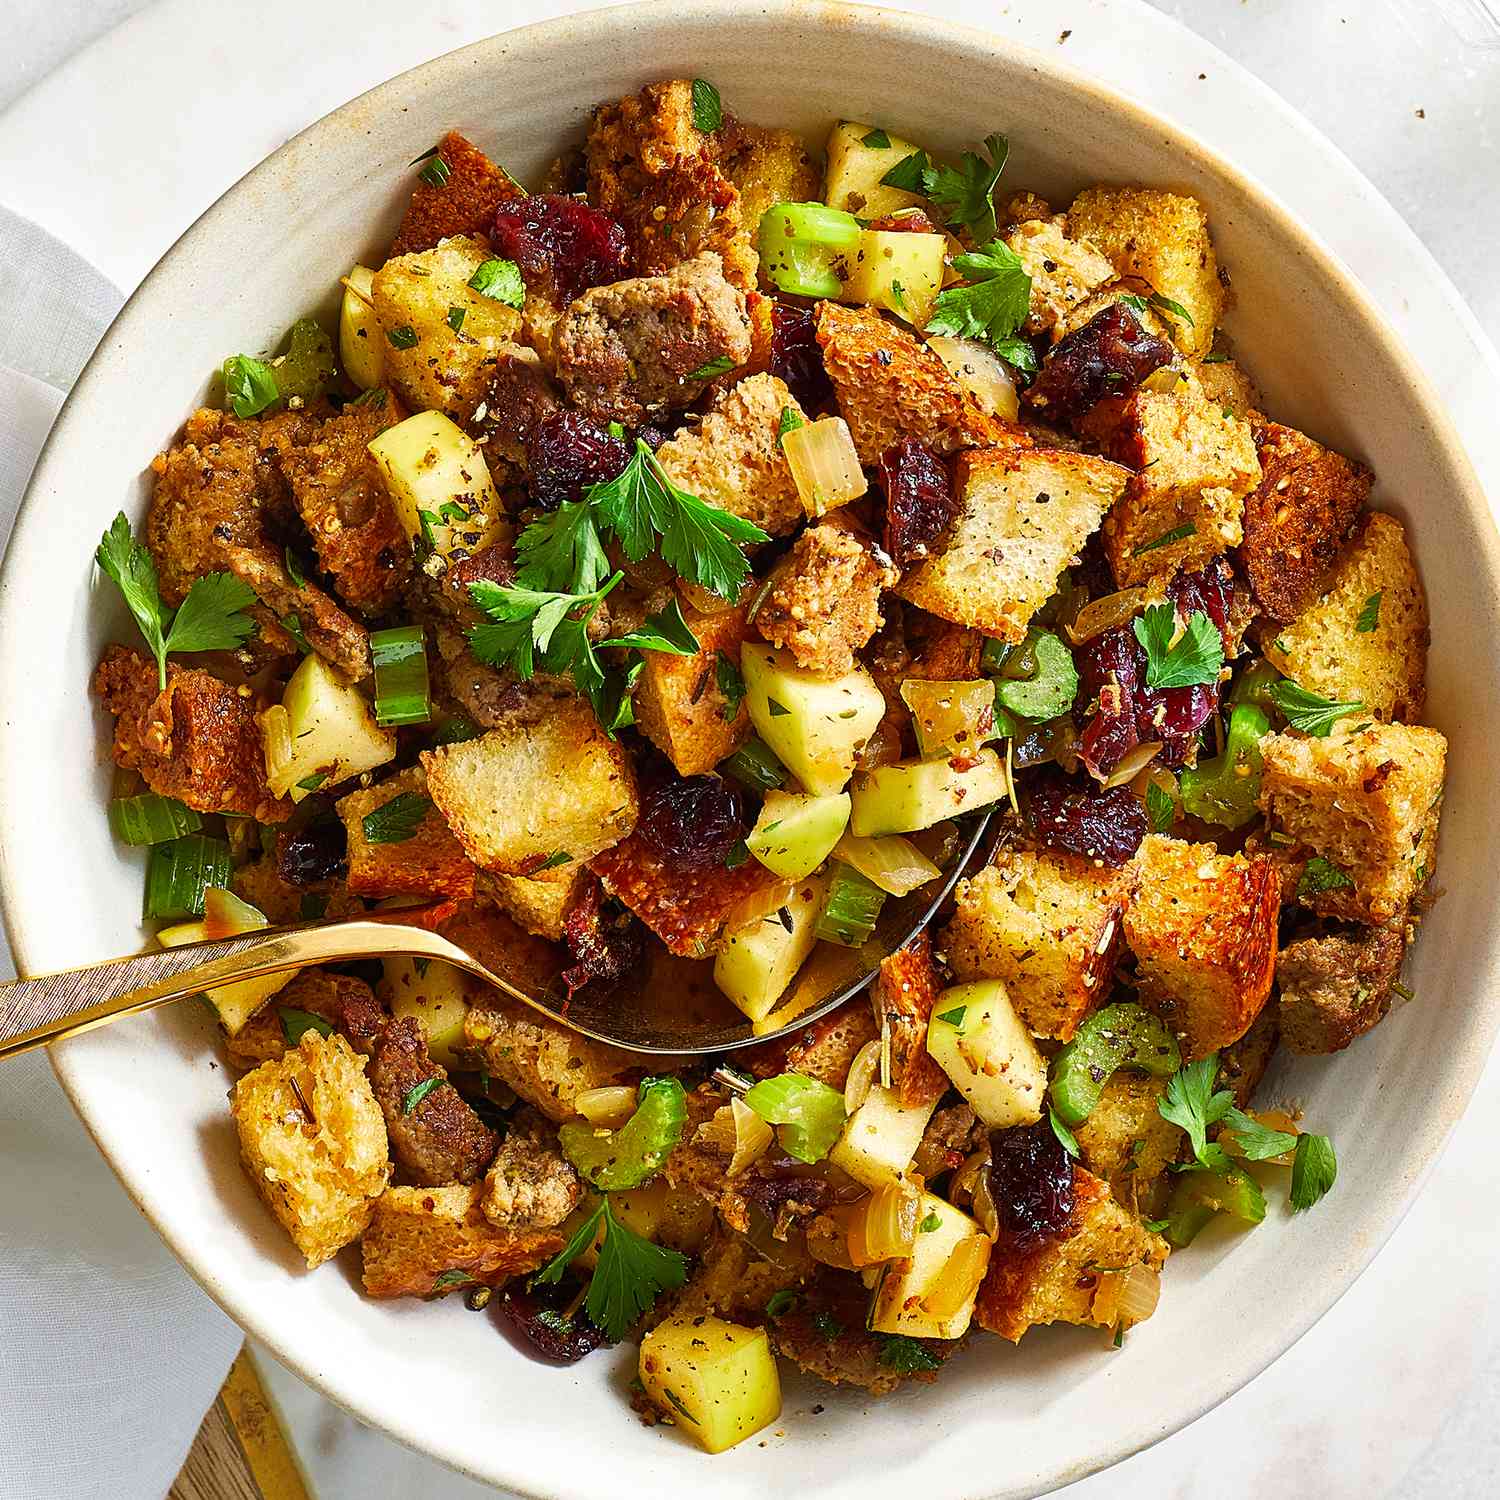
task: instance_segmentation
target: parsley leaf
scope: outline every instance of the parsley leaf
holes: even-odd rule
[[[722,124],[722,103],[719,91],[712,83],[702,79],[693,79],[691,86],[691,102],[693,125],[702,133],[713,133],[719,130]]]
[[[996,133],[985,137],[984,144],[991,159],[987,161],[973,151],[964,151],[957,169],[940,164],[923,172],[923,190],[929,199],[945,209],[950,228],[968,227],[976,243],[982,244],[995,238],[998,229],[993,203],[994,189],[1007,161],[1009,148],[1006,136]]]
[[[418,174],[419,178],[429,186],[436,188],[444,186],[451,176],[451,170],[445,159],[439,154],[434,153]]]
[[[1295,1149],[1299,1136],[1271,1129],[1237,1107],[1231,1107],[1226,1111],[1224,1123],[1232,1132],[1240,1153],[1246,1160],[1261,1161],[1280,1156]]]
[[[1358,617],[1354,628],[1356,633],[1373,633],[1378,627],[1383,590],[1375,592],[1367,598]]]
[[[371,844],[388,844],[405,842],[413,837],[428,811],[433,805],[432,800],[422,794],[406,792],[400,794],[363,816],[361,826],[364,839]]]
[[[685,656],[696,655],[700,648],[698,640],[683,618],[678,600],[674,597],[663,611],[646,616],[641,629],[604,642],[605,646],[655,651]]]
[[[243,611],[256,600],[255,590],[231,573],[209,573],[195,581],[173,619],[165,644],[165,652],[194,652],[237,649],[256,628],[254,620]]]
[[[1296,893],[1299,898],[1314,896],[1323,892],[1354,887],[1355,882],[1344,870],[1323,856],[1314,856],[1305,867],[1298,883]]]
[[[919,1341],[906,1335],[886,1334],[878,1335],[881,1345],[879,1360],[881,1365],[900,1374],[935,1371],[941,1368],[942,1361],[935,1356]]]
[[[940,292],[927,327],[928,332],[981,339],[1016,364],[1019,340],[1012,340],[1030,309],[1031,280],[1019,258],[1002,241],[992,240],[980,251],[954,257],[953,267],[969,283]]]
[[[891,149],[891,142],[888,133],[882,128],[874,127],[861,139],[861,143],[870,149],[887,150]]]
[[[682,378],[687,382],[706,381],[727,373],[734,368],[734,360],[727,354],[713,358]]]
[[[1326,737],[1340,718],[1360,711],[1365,706],[1359,701],[1338,702],[1309,691],[1289,680],[1283,680],[1272,685],[1267,692],[1271,700],[1287,719],[1291,727],[1313,737]]]
[[[593,510],[588,500],[564,501],[555,512],[529,524],[521,534],[516,545],[517,582],[526,588],[584,594],[594,592],[609,572],[608,561],[593,518]]]
[[[160,598],[158,580],[154,562],[148,550],[134,540],[127,517],[121,511],[104,534],[96,552],[96,560],[101,570],[116,583],[159,665],[161,689],[165,689],[165,635],[167,611]]]
[[[1059,1118],[1054,1110],[1049,1109],[1050,1126],[1056,1138],[1070,1156],[1078,1159],[1081,1155],[1080,1147],[1075,1136]]]
[[[1138,313],[1144,313],[1150,308],[1186,322],[1189,326],[1193,326],[1195,320],[1183,305],[1153,290],[1147,298],[1136,294],[1127,294],[1120,297],[1119,301],[1129,306]],[[1203,362],[1223,362],[1228,356],[1223,356],[1219,361],[1206,360]]]
[[[1217,1051],[1180,1069],[1168,1082],[1165,1097],[1158,1102],[1158,1111],[1163,1118],[1177,1125],[1187,1133],[1198,1165],[1210,1169],[1223,1169],[1230,1165],[1227,1153],[1218,1144],[1207,1141],[1207,1127],[1222,1120],[1233,1105],[1233,1095],[1227,1090],[1214,1090],[1219,1060]]]
[[[793,407],[784,407],[780,414],[776,439],[778,446],[782,446],[785,436],[790,432],[804,426],[806,422]]]
[[[1314,1205],[1333,1187],[1337,1174],[1337,1163],[1334,1149],[1329,1137],[1311,1133],[1298,1136],[1293,1165],[1289,1196],[1293,1213],[1304,1211]]]
[[[765,1305],[765,1312],[768,1317],[775,1318],[779,1317],[791,1308],[798,1299],[798,1293],[790,1288],[782,1288],[773,1293]]]
[[[961,1031],[965,1020],[967,1005],[961,1005],[939,1015],[938,1020],[951,1025],[956,1029]]]
[[[723,719],[727,722],[733,721],[737,716],[747,690],[742,676],[735,664],[724,652],[718,651],[715,672],[716,684],[724,702],[721,712]]]
[[[403,325],[387,330],[387,337],[390,344],[395,348],[404,350],[414,348],[418,342],[418,337],[411,325]]]
[[[920,195],[926,192],[926,177],[932,169],[926,151],[919,150],[903,158],[881,177],[881,183],[906,192]]]
[[[284,548],[284,565],[288,576],[294,587],[300,591],[306,587],[307,579],[305,570],[290,545]]]
[[[1149,820],[1153,831],[1157,833],[1167,833],[1176,821],[1176,804],[1172,796],[1152,780],[1147,784],[1145,801]]]
[[[516,262],[507,259],[491,258],[481,263],[467,283],[469,287],[483,296],[519,310],[525,305],[526,288],[522,274]]]
[[[449,306],[446,320],[450,329],[456,333],[461,332],[466,315],[466,309],[457,305]]]
[[[1222,636],[1206,612],[1195,611],[1188,618],[1181,636],[1174,642],[1176,619],[1172,605],[1152,605],[1133,621],[1133,632],[1147,656],[1147,685],[1154,690],[1216,683],[1224,662]]]
[[[332,1026],[322,1017],[294,1007],[277,1007],[284,1037],[288,1046],[297,1047],[303,1035],[309,1030],[314,1030],[319,1036],[328,1037],[332,1035]]]
[[[280,399],[280,391],[273,371],[267,363],[247,355],[235,355],[226,359],[223,366],[223,376],[227,400],[235,415],[241,418],[250,418],[264,411]]]

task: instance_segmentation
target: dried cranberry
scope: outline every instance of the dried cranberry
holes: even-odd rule
[[[545,277],[558,301],[569,302],[590,287],[620,280],[631,268],[624,229],[616,220],[579,199],[557,194],[542,194],[505,200],[498,206],[490,238],[498,254],[517,263],[528,283]]]
[[[590,875],[584,881],[578,896],[564,919],[562,936],[575,963],[563,971],[562,978],[570,996],[588,983],[615,984],[638,965],[645,953],[641,925],[627,912],[606,910],[599,879]]]
[[[1115,867],[1123,866],[1134,855],[1148,832],[1148,820],[1142,803],[1125,785],[1101,790],[1089,783],[1072,780],[1058,773],[1042,773],[1030,782],[1026,798],[1027,814],[1034,833],[1044,844]]]
[[[586,487],[618,477],[630,460],[630,449],[622,439],[614,437],[580,413],[570,410],[558,410],[539,419],[525,440],[530,494],[536,504],[551,511],[566,501],[579,501]]]
[[[821,408],[832,396],[832,387],[825,370],[822,353],[816,337],[816,317],[812,309],[778,302],[772,306],[773,331],[769,366],[770,372],[784,381],[800,404],[809,411]]]
[[[872,221],[869,226],[872,231],[897,232],[906,232],[935,234],[943,232],[921,209],[909,209],[885,215]]]
[[[744,837],[750,827],[745,796],[739,788],[714,776],[681,777],[667,770],[644,785],[636,833],[657,856],[669,861],[676,870],[704,869],[722,865],[731,849]]]
[[[594,1350],[608,1344],[607,1336],[580,1309],[569,1319],[561,1309],[577,1294],[571,1287],[538,1288],[534,1291],[508,1289],[492,1300],[498,1320],[539,1357],[559,1364],[573,1364]]]
[[[1030,406],[1049,421],[1066,423],[1078,419],[1104,398],[1124,395],[1155,370],[1171,362],[1172,346],[1148,332],[1125,304],[1116,302],[1058,342],[1048,355],[1039,374],[1025,395]]]
[[[275,849],[277,869],[282,879],[291,885],[308,886],[347,874],[347,832],[342,820],[328,815],[299,828],[284,830],[277,834]]]
[[[1137,702],[1144,671],[1144,655],[1129,625],[1102,632],[1076,649],[1075,658],[1080,677],[1080,697],[1083,703],[1097,703],[1096,711],[1083,726],[1078,743],[1079,759],[1097,778],[1106,778],[1140,739],[1137,729]]]
[[[905,439],[884,451],[879,464],[879,479],[886,496],[884,548],[898,566],[905,567],[923,557],[954,520],[959,506],[946,468],[937,456],[915,439]]]
[[[768,1166],[763,1160],[759,1170],[745,1175],[739,1181],[740,1191],[746,1200],[759,1207],[773,1222],[787,1205],[795,1203],[812,1210],[821,1210],[832,1205],[835,1195],[830,1179],[806,1169],[777,1170],[774,1165]]]
[[[1046,1120],[1034,1124],[995,1132],[991,1137],[990,1189],[999,1225],[999,1246],[1015,1253],[1025,1253],[1063,1235],[1071,1222],[1074,1203],[1073,1161]]]

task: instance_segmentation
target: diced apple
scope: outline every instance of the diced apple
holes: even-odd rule
[[[859,755],[885,712],[884,700],[872,677],[862,666],[839,678],[824,678],[799,668],[789,653],[747,643],[742,649],[741,670],[745,681],[749,711],[757,732],[808,793],[825,797],[844,790]]]
[[[848,1121],[829,1155],[829,1160],[857,1181],[875,1190],[902,1177],[911,1163],[936,1103],[903,1105],[897,1092],[876,1084]]]
[[[928,339],[927,347],[938,356],[960,384],[984,412],[1015,423],[1019,418],[1019,403],[1014,377],[1010,369],[998,355],[974,339],[938,335]]]
[[[878,837],[921,830],[963,813],[976,811],[1003,799],[1008,791],[1003,765],[993,748],[980,749],[974,764],[961,771],[949,761],[904,762],[882,767],[858,779],[852,788],[851,831],[856,837]]]
[[[725,941],[715,959],[713,975],[719,989],[753,1022],[759,1022],[773,1010],[816,943],[816,925],[826,891],[827,877],[815,876],[802,881],[781,910],[787,914],[784,922],[780,912],[771,914]]]
[[[344,278],[339,331],[341,363],[350,380],[364,391],[381,385],[384,372],[383,349],[386,339],[374,309],[372,284],[375,272],[370,268],[356,264]]]
[[[945,275],[947,242],[943,234],[866,229],[851,260],[839,301],[873,306],[890,311],[921,330],[926,327]]]
[[[205,915],[200,920],[170,926],[159,931],[156,937],[164,948],[234,936],[266,928],[269,924],[265,915],[227,890],[208,888],[204,898]],[[289,983],[298,971],[289,970],[205,990],[204,994],[215,1009],[228,1034],[234,1036],[265,1002]]]
[[[1046,1101],[1047,1067],[1026,1027],[1016,1014],[1002,982],[987,979],[953,987],[940,994],[930,1015],[927,1050],[983,1122],[994,1130],[1038,1121]]]
[[[846,792],[820,797],[768,790],[757,822],[745,843],[758,862],[786,880],[801,880],[821,865],[844,833],[850,814],[850,798]]]
[[[416,413],[381,433],[367,446],[381,472],[402,525],[412,539],[420,538],[440,556],[466,555],[502,539],[509,528],[489,471],[476,445],[448,416],[434,410]]]
[[[885,1273],[876,1294],[871,1326],[875,1332],[919,1338],[959,1339],[967,1331],[972,1317],[975,1296],[987,1268],[992,1244],[977,1222],[942,1199],[924,1192],[917,1210],[923,1226],[936,1219],[936,1227],[917,1233],[910,1259],[896,1263]]]
[[[709,1453],[722,1452],[774,1423],[782,1410],[777,1365],[764,1329],[732,1324],[714,1316],[666,1320],[646,1335],[640,1347],[639,1376],[647,1394],[663,1412],[671,1414],[679,1428]]]
[[[872,219],[924,203],[922,196],[884,184],[881,179],[896,165],[919,149],[914,143],[860,122],[842,121],[833,128],[826,147],[825,202],[832,207],[851,212],[863,218]]]
[[[391,761],[397,752],[396,729],[378,727],[369,701],[316,653],[306,656],[286,685],[282,702],[261,714],[268,784],[275,793],[299,801],[322,785],[334,786],[348,777]]]
[[[459,1066],[455,1048],[462,1042],[464,1018],[470,1006],[468,981],[461,970],[439,961],[418,960],[407,956],[392,956],[383,960],[383,976],[378,989],[396,1018],[410,1016],[416,1019],[425,1034],[429,1053],[437,1063],[450,1070]]]

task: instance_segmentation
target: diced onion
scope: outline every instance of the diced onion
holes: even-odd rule
[[[989,1168],[991,1164],[991,1150],[987,1145],[970,1155],[955,1172],[950,1182],[950,1195],[959,1207],[967,1199],[971,1213],[991,1239],[998,1239],[999,1231],[998,1213],[991,1193]]]
[[[911,711],[920,753],[924,759],[974,754],[995,732],[995,686],[989,679],[958,681],[939,681],[909,679],[900,685],[901,697]]]
[[[783,434],[781,444],[807,515],[815,519],[866,494],[867,481],[847,425],[842,418],[828,416]]]
[[[957,1313],[973,1296],[983,1278],[988,1263],[989,1241],[981,1236],[969,1235],[957,1244],[940,1274],[932,1291],[922,1301],[922,1310],[933,1318],[942,1319]]]
[[[856,1268],[909,1256],[919,1228],[920,1194],[913,1184],[897,1181],[884,1185],[856,1205],[851,1215],[848,1237],[849,1257]]]
[[[208,886],[204,892],[204,906],[203,925],[205,939],[218,939],[260,929],[269,925],[267,917],[258,909],[241,899],[228,889]]]
[[[1064,629],[1073,645],[1081,644],[1106,630],[1125,624],[1143,607],[1146,597],[1145,588],[1133,587],[1096,599],[1085,605]]]
[[[259,718],[262,734],[267,783],[274,789],[285,788],[287,780],[286,773],[293,756],[289,714],[281,704],[275,704],[266,709]]]
[[[900,835],[861,839],[845,832],[832,852],[832,858],[857,870],[881,889],[894,896],[904,896],[940,875],[941,869],[923,854],[910,840]]]
[[[622,1085],[601,1087],[584,1091],[575,1098],[574,1105],[576,1112],[592,1125],[616,1129],[626,1123],[634,1113],[638,1102],[637,1091],[635,1087]]]
[[[1013,422],[1019,419],[1019,404],[1014,380],[1006,364],[996,354],[974,340],[939,335],[928,339],[927,345],[984,412]]]
[[[852,1271],[859,1269],[852,1260],[849,1247],[849,1226],[854,1210],[869,1200],[863,1198],[859,1205],[837,1207],[814,1218],[806,1225],[806,1250],[814,1260],[841,1270]]]
[[[723,930],[726,937],[755,926],[767,917],[774,915],[792,899],[798,888],[798,882],[780,881],[752,892],[726,911]]]
[[[1158,755],[1162,747],[1161,742],[1146,742],[1136,746],[1126,754],[1103,784],[1105,789],[1123,785],[1135,779]]]
[[[846,1114],[853,1116],[865,1102],[870,1092],[881,1059],[881,1042],[878,1037],[865,1044],[855,1056],[847,1074],[844,1092],[844,1102]]]
[[[731,1158],[725,1175],[733,1179],[762,1156],[775,1139],[772,1127],[756,1112],[736,1096],[729,1104],[718,1109],[699,1129],[694,1139]]]

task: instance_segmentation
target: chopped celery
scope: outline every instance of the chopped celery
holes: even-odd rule
[[[423,630],[419,625],[409,625],[370,633],[369,641],[374,671],[376,723],[382,726],[429,722],[431,715],[427,658]]]
[[[777,1126],[780,1144],[791,1155],[804,1162],[813,1163],[825,1157],[838,1140],[846,1119],[843,1094],[823,1083],[795,1072],[787,1072],[759,1082],[744,1095],[744,1102],[770,1124]]]
[[[762,271],[778,290],[788,293],[813,297],[839,296],[851,258],[860,243],[862,228],[854,215],[816,203],[779,203],[766,210],[759,223],[758,242]]]
[[[229,849],[226,841],[195,833],[152,847],[148,861],[144,913],[145,918],[182,918],[204,915],[204,891],[209,887],[228,888],[231,869]]]
[[[203,824],[200,815],[176,799],[149,793],[141,795],[116,799],[110,804],[109,819],[112,830],[123,843],[135,846],[159,844],[199,830]]]
[[[627,1123],[615,1130],[603,1130],[578,1120],[561,1125],[558,1136],[563,1151],[574,1166],[592,1185],[604,1192],[636,1188],[655,1176],[682,1136],[686,1121],[685,1093],[679,1080],[669,1077],[646,1078],[640,1085],[636,1110]]]
[[[816,930],[818,938],[847,947],[858,948],[869,938],[886,899],[886,893],[858,871],[842,863],[834,874]]]
[[[1097,1104],[1105,1084],[1116,1069],[1123,1066],[1135,1067],[1157,1077],[1169,1077],[1181,1067],[1180,1048],[1163,1022],[1135,1002],[1120,1002],[1108,1005],[1087,1018],[1054,1060],[1049,1092],[1054,1110],[1067,1127],[1082,1125]]]
[[[1223,754],[1183,770],[1179,783],[1184,811],[1207,822],[1237,830],[1256,816],[1263,764],[1259,740],[1271,731],[1267,715],[1251,702],[1240,702],[1233,709]]]
[[[1264,1196],[1255,1180],[1238,1166],[1214,1170],[1196,1169],[1181,1174],[1169,1201],[1164,1236],[1175,1250],[1187,1246],[1217,1213],[1223,1212],[1251,1227],[1264,1219],[1266,1207]]]
[[[1071,652],[1061,638],[1051,632],[1034,631],[1029,633],[1025,645],[1005,662],[995,683],[995,699],[998,706],[1026,719],[1036,721],[1054,718],[1070,709],[1078,690],[1079,680]],[[1019,674],[1029,654],[1034,659],[1035,667],[1029,678],[1022,679]]]
[[[1282,674],[1269,662],[1263,659],[1256,659],[1237,675],[1227,694],[1227,701],[1232,705],[1251,703],[1269,716],[1274,706],[1269,690],[1282,679]]]
[[[758,736],[753,736],[722,763],[721,769],[750,788],[765,791],[782,788],[788,777],[788,772],[768,746]]]

